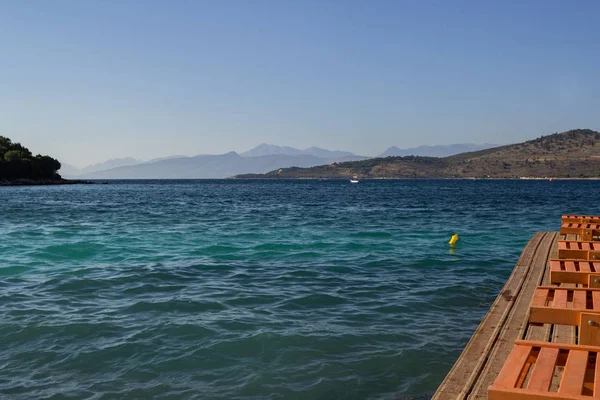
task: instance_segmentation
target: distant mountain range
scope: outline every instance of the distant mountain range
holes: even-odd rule
[[[59,172],[65,177],[83,179],[203,179],[224,178],[242,174],[262,174],[276,169],[294,167],[304,168],[343,162],[366,160],[372,157],[360,156],[347,151],[331,150],[314,147],[300,149],[284,146],[277,146],[264,143],[254,148],[242,153],[231,152],[219,155],[173,156],[147,161],[143,161],[132,158],[124,158],[114,159],[79,169],[64,163]],[[390,147],[381,157],[397,154],[426,155],[437,154],[456,154],[470,149],[487,148],[494,145],[457,144],[446,146],[423,146],[411,149],[400,149],[396,147]]]
[[[327,158],[325,159],[348,157],[356,157],[356,154],[350,152],[337,150],[333,151],[320,148],[314,146],[303,150],[296,149],[291,147],[271,145],[264,143],[248,151],[239,154],[244,157],[256,157],[272,155],[286,155],[293,156],[308,155],[320,158]]]
[[[370,157],[358,156],[350,152],[334,151],[313,147],[301,150],[290,147],[285,147],[266,144],[262,144],[242,154],[234,152],[219,155],[173,156],[144,162],[130,158],[113,159],[100,164],[96,164],[80,169],[65,164],[60,172],[65,177],[88,179],[205,179],[224,178],[243,173],[264,173],[273,169],[291,167],[307,167],[341,162],[363,160]]]
[[[587,129],[577,129],[561,133],[557,133],[521,143],[443,157],[412,156],[377,158],[361,161],[339,163],[332,165],[307,168],[295,168],[275,169],[267,174],[253,175],[249,174],[239,175],[238,178],[348,178],[356,175],[362,178],[508,178],[531,177],[582,178],[600,178],[600,132]]]
[[[96,164],[90,165],[86,167],[80,169],[73,166],[67,164],[63,164],[59,172],[64,176],[81,176],[87,174],[119,167],[131,165],[135,165],[141,163],[142,161],[129,157],[127,158],[121,158],[108,160],[104,162]]]
[[[501,146],[496,144],[475,144],[469,143],[467,144],[435,145],[433,146],[420,146],[415,148],[401,149],[395,146],[391,146],[383,153],[377,157],[395,157],[412,156],[445,157],[467,152],[482,150]]]

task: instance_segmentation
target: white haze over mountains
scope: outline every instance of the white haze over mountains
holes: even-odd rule
[[[279,168],[296,167],[307,167],[330,164],[337,162],[365,160],[372,157],[361,156],[350,152],[312,147],[303,150],[285,146],[279,146],[267,144],[263,144],[240,154],[233,152],[219,155],[173,156],[145,161],[128,158],[113,159],[102,163],[91,165],[81,169],[65,164],[59,172],[66,178],[95,179],[212,179],[223,178],[246,173],[265,173]],[[471,144],[455,144],[444,146],[425,146],[409,149],[400,149],[393,146],[377,157],[417,155],[424,156],[444,157],[465,152],[485,149],[497,146],[490,144],[479,145]]]

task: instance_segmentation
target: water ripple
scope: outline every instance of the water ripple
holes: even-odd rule
[[[367,181],[355,186],[341,181],[150,181],[91,186],[0,188],[0,398],[28,398],[315,399],[427,399],[443,379],[507,278],[529,238],[537,230],[556,230],[562,212],[594,214],[587,200],[570,194],[597,189],[598,182],[553,182],[551,192],[547,182],[481,181]],[[450,252],[446,240],[456,231],[461,235],[457,246]]]

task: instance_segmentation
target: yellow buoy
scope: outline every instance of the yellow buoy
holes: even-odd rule
[[[459,236],[458,234],[454,234],[451,238],[449,242],[447,243],[451,246],[453,246],[457,241]]]

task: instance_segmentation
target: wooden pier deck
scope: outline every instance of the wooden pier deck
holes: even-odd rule
[[[488,312],[478,327],[462,353],[434,395],[433,400],[488,399],[487,391],[500,371],[513,347],[516,339],[523,339],[571,344],[576,342],[576,327],[550,324],[537,325],[528,323],[530,303],[538,285],[550,286],[549,259],[558,257],[557,241],[566,237],[555,232],[539,232],[534,235],[525,248],[512,273]],[[560,287],[576,287],[572,284],[564,284]],[[572,239],[569,234],[567,239]]]

